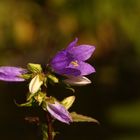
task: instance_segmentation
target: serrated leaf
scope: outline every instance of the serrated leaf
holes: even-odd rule
[[[75,96],[70,96],[61,101],[61,104],[67,109],[69,109],[71,107],[75,100]]]
[[[14,100],[15,104],[20,107],[31,107],[32,105],[32,100],[30,100],[30,101],[25,103],[19,104]]]
[[[73,120],[73,122],[92,122],[100,124],[99,123],[96,119],[95,119],[91,117],[86,116],[79,114],[78,114],[75,112],[71,112],[70,114]]]

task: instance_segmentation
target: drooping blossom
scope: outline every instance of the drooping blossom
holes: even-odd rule
[[[73,121],[72,120],[72,119],[69,113],[66,108],[59,103],[55,101],[54,103],[48,103],[47,105],[47,109],[50,114],[56,119],[64,123],[68,124]]]
[[[95,70],[90,64],[89,64],[85,62],[86,60],[90,58],[95,49],[95,47],[90,45],[81,45],[77,46],[76,44],[78,40],[77,37],[74,41],[69,44],[67,48],[57,53],[55,57],[52,60],[50,64],[53,70],[57,73],[62,75],[71,76],[79,76],[88,75],[96,71]]]
[[[0,69],[0,80],[4,81],[15,82],[17,81],[18,82],[26,80],[20,77],[22,74],[28,73],[27,72],[27,70],[22,68],[17,67],[5,66],[1,66]]]

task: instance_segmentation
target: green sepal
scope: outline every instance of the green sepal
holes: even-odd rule
[[[27,95],[27,96],[26,100],[29,101],[38,93],[36,92],[37,93],[32,93],[28,92]]]
[[[14,100],[15,104],[20,107],[31,107],[33,104],[32,105],[33,101],[34,100],[29,100],[29,101],[25,103],[19,104]]]
[[[67,87],[65,88],[73,92],[74,93],[75,93],[75,89],[71,87]]]
[[[59,83],[59,79],[54,75],[50,74],[46,76],[54,83]]]
[[[40,106],[45,99],[46,97],[46,93],[40,92],[35,96],[34,95],[34,99],[38,102],[39,106]]]
[[[86,116],[79,114],[78,114],[75,112],[71,112],[70,114],[72,118],[73,122],[89,122],[98,123],[99,125],[99,122],[95,119],[91,117]]]
[[[32,72],[35,73],[37,73],[42,72],[42,68],[40,64],[28,63],[27,65],[27,69]]]
[[[71,96],[67,97],[61,101],[61,104],[68,110],[73,104],[75,100],[75,96]]]
[[[32,74],[23,74],[21,75],[20,76],[20,77],[27,80],[31,78],[32,76]]]

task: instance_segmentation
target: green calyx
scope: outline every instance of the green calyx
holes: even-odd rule
[[[47,75],[48,79],[49,79],[54,83],[59,83],[59,79],[54,75],[50,74]]]
[[[42,72],[42,68],[40,64],[29,63],[27,64],[27,68],[30,72],[34,73],[37,73]]]

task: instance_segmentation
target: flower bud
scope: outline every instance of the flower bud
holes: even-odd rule
[[[59,81],[59,79],[55,76],[51,74],[50,75],[49,73],[48,78],[54,82],[54,83],[58,83]]]
[[[0,69],[0,80],[4,81],[13,82],[21,82],[26,80],[22,77],[22,75],[27,73],[28,71],[25,69],[17,67],[5,66],[1,66]]]
[[[56,119],[64,123],[68,124],[73,121],[70,115],[70,114],[64,106],[59,103],[60,102],[55,101],[53,104],[49,103],[47,103],[47,109],[50,114]]]
[[[67,78],[69,79],[65,79],[64,82],[67,84],[78,86],[81,86],[86,85],[91,83],[91,82],[87,77],[81,76],[71,76],[69,77]]]
[[[27,67],[29,71],[34,72],[32,73],[37,73],[42,71],[42,68],[40,64],[28,63]]]
[[[30,93],[35,94],[40,88],[43,83],[43,81],[41,77],[39,76],[41,75],[37,75],[30,81],[29,85],[29,89]]]

